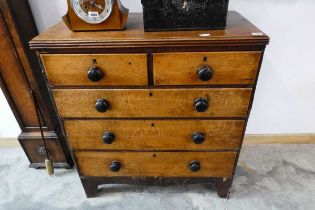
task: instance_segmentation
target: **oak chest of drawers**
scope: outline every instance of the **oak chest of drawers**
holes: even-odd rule
[[[134,14],[130,16],[126,31],[106,32],[70,32],[62,22],[32,40],[30,44],[37,52],[41,62],[44,74],[61,121],[84,188],[88,197],[95,196],[100,185],[115,183],[164,185],[205,182],[214,183],[220,197],[226,197],[232,181],[254,95],[256,85],[265,47],[270,40],[267,36],[236,12],[229,12],[226,30],[171,32],[144,32],[141,20],[141,14]]]

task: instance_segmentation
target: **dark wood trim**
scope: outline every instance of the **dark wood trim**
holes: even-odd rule
[[[154,79],[153,64],[153,55],[151,51],[149,50],[148,49],[147,56],[147,71],[148,77],[147,75],[148,79],[148,86],[151,88],[155,88],[153,87],[154,85],[154,81],[153,77]]]
[[[237,154],[235,163],[233,171],[233,176],[234,176],[236,169],[237,165],[240,155],[240,154],[243,144],[246,132],[246,130],[249,118],[252,108],[256,91],[258,81],[261,70],[261,66],[263,61],[264,53],[264,49],[261,54],[260,60],[259,63],[257,75],[255,80],[254,87],[252,93],[248,110],[248,112],[244,128],[241,140],[240,149],[238,153]],[[232,184],[233,180],[232,182],[231,180],[231,186]]]
[[[96,197],[100,194],[104,193],[106,189],[103,185],[110,184],[122,184],[144,186],[177,186],[181,185],[183,186],[187,185],[200,184],[205,184],[213,186],[213,190],[216,190],[219,197],[224,198],[228,198],[230,188],[232,183],[232,178],[210,177],[193,178],[181,177],[174,177],[170,178],[160,177],[80,177],[81,182],[85,191],[87,198],[91,198]],[[102,188],[99,187],[102,186]]]
[[[170,47],[176,47],[180,48],[185,47],[211,47],[215,46],[220,47],[232,47],[232,46],[236,47],[241,45],[244,46],[251,46],[255,44],[256,46],[260,46],[262,47],[269,43],[264,40],[253,40],[246,42],[241,39],[235,39],[235,40],[215,42],[210,42],[206,43],[195,41],[184,40],[176,42],[171,43],[165,42],[162,40],[158,42],[152,42],[144,43],[140,42],[130,43],[127,42],[122,45],[119,43],[112,43],[114,42],[106,43],[90,42],[77,44],[75,43],[58,42],[58,43],[38,41],[35,40],[29,43],[32,50],[48,50],[59,49],[57,50],[64,49],[95,49],[99,48],[103,49],[122,48],[130,49],[129,48],[159,48],[167,46]]]
[[[220,198],[228,198],[230,191],[231,186],[233,181],[233,177],[228,177],[230,178],[216,178],[215,181],[215,188],[217,189],[217,193]]]
[[[106,150],[94,150],[88,149],[80,150],[82,149],[77,149],[73,151],[86,151],[98,153],[109,152],[129,152],[131,153],[146,152],[150,153],[151,152],[161,152],[159,153],[168,152],[239,152],[239,149],[199,149],[201,150],[195,149],[188,149],[184,150],[180,149],[176,150],[170,150],[160,149],[162,150],[154,149],[146,149],[144,152],[143,148],[142,150],[130,150],[126,149]]]
[[[41,136],[40,132],[22,132],[19,136],[19,140],[38,139],[41,140]],[[47,131],[49,132],[44,132],[45,139],[46,138],[53,138],[57,139],[58,137],[56,133],[52,131]]]
[[[240,85],[236,84],[234,85],[157,85],[151,86],[149,84],[150,89],[169,89],[188,88],[192,88],[196,89],[201,88],[199,89],[206,88],[252,88],[255,86],[250,84],[248,85]],[[57,85],[59,86],[50,85],[50,88],[55,89],[145,89],[149,86],[67,86]],[[153,72],[152,75],[148,75],[151,76],[153,79]]]
[[[70,169],[74,166],[72,166],[67,163],[53,163],[54,168],[61,168],[66,169]],[[46,168],[45,163],[30,163],[29,166],[29,168],[40,169],[44,169]]]
[[[104,120],[108,119],[113,120],[191,120],[189,119],[194,120],[245,120],[248,118],[236,117],[150,117],[144,118],[146,117],[130,118],[112,118],[114,117],[108,118],[103,117],[98,118],[92,117],[88,117],[84,118],[80,117],[71,117],[73,118],[67,117],[61,118],[63,120]]]
[[[147,47],[125,48],[105,48],[86,49],[83,47],[74,49],[70,48],[66,48],[62,49],[58,48],[48,49],[44,48],[35,49],[42,54],[109,54],[113,53],[118,54],[146,53],[148,53],[148,49],[150,49],[149,53],[178,52],[207,52],[212,51],[210,52],[229,51],[260,51],[266,47],[264,45],[260,46],[253,44],[251,45],[234,45],[212,46],[214,45],[206,46],[194,46],[190,47],[184,46],[171,47],[167,46],[168,45],[152,48]]]

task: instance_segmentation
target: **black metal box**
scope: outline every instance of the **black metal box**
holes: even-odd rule
[[[145,31],[156,31],[179,30],[191,30],[214,29],[221,29],[225,28],[227,15],[228,7],[229,0],[142,0],[143,9],[144,27]]]

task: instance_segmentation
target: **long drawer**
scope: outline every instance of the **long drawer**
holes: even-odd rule
[[[54,89],[53,93],[59,114],[62,118],[69,117],[93,117],[97,118],[108,117],[112,117],[116,118],[123,117],[213,117],[246,117],[248,112],[252,88],[210,88],[212,89],[203,88],[197,89],[112,89]],[[95,109],[97,104],[98,110]]]
[[[99,177],[100,176],[112,176],[110,177],[118,176],[122,177],[127,176],[140,176],[153,177],[157,176],[170,177],[228,177],[232,176],[233,167],[235,162],[236,154],[235,152],[90,152],[82,151],[74,153],[79,172],[81,176]],[[199,164],[199,170],[197,170]]]
[[[172,53],[161,53],[153,54],[153,59],[154,79],[155,85],[209,85],[213,84],[217,85],[232,84],[254,84],[256,78],[260,60],[261,52],[251,51],[246,51],[244,52],[194,52]]]
[[[70,145],[73,150],[200,150],[223,149],[239,149],[245,122],[241,120],[152,120],[66,120],[64,123]]]
[[[54,86],[92,86],[96,85],[115,86],[145,86],[148,84],[147,79],[147,58],[146,54],[77,54],[79,55],[71,54],[42,54],[41,56],[46,72],[50,84]],[[101,72],[101,76],[96,75],[96,71],[91,77],[99,81],[89,81],[88,74],[91,67],[97,67],[99,72]]]

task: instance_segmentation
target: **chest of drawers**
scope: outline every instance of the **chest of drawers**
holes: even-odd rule
[[[102,32],[72,32],[61,22],[31,41],[30,46],[37,51],[48,86],[74,158],[87,197],[97,196],[98,186],[106,184],[144,184],[161,185],[184,184],[203,182],[215,183],[219,196],[226,197],[231,185],[254,95],[256,85],[265,47],[270,40],[267,36],[236,12],[229,12],[226,30],[171,32],[144,32],[141,20],[141,14],[131,14],[126,31]]]

